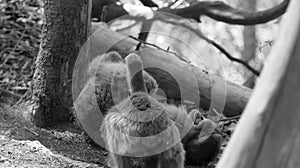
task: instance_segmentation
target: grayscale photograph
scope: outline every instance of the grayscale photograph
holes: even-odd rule
[[[0,168],[300,168],[300,0],[0,0]]]

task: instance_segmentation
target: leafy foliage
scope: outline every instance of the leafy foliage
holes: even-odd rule
[[[42,8],[43,4],[41,0],[0,0],[0,69],[0,102],[5,103],[12,104],[26,92],[30,86],[31,79],[33,75],[33,64],[39,48],[41,29],[43,21],[43,10]],[[11,94],[12,99],[7,99],[1,96],[4,95],[4,90],[7,91],[6,94]]]

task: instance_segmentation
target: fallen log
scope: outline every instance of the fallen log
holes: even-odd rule
[[[103,23],[96,23],[98,24],[93,24],[92,29],[93,34],[89,41],[89,58],[82,59],[81,62],[87,62],[96,56],[104,53],[108,51],[117,51],[124,57],[131,52],[135,52],[141,56],[146,68],[146,71],[152,75],[159,83],[159,88],[162,89],[167,97],[178,100],[185,100],[193,102],[197,104],[204,109],[215,109],[219,112],[223,112],[224,115],[228,117],[239,115],[241,114],[244,108],[247,103],[251,93],[251,89],[226,81],[222,78],[215,75],[210,74],[206,71],[183,60],[171,53],[161,50],[145,46],[138,51],[134,51],[138,42],[130,38],[124,36],[111,30]]]

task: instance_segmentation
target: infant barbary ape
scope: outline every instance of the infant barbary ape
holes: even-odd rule
[[[135,54],[131,54],[126,57],[127,71],[127,81],[129,86],[130,94],[129,96],[110,109],[104,119],[101,129],[102,136],[110,153],[109,158],[109,166],[116,168],[129,168],[137,165],[141,167],[166,168],[184,168],[185,152],[181,142],[180,133],[173,120],[168,117],[167,112],[171,110],[177,110],[159,102],[149,94],[145,85],[143,75],[143,65],[140,57]]]

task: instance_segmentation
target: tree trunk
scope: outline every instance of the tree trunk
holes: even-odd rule
[[[242,117],[217,167],[222,168],[226,167],[231,168],[269,168],[273,167],[280,168],[293,168],[300,167],[299,157],[300,155],[300,106],[299,102],[300,98],[300,65],[300,17],[300,1],[296,0],[292,0],[282,27],[281,33],[265,65],[263,72],[251,99],[248,104]]]
[[[91,1],[85,0],[66,0],[62,1],[50,0],[45,0],[45,4],[44,8],[45,12],[45,23],[43,27],[42,37],[42,41],[40,46],[40,50],[35,63],[35,71],[33,81],[33,95],[32,99],[33,105],[33,122],[38,126],[49,126],[56,122],[68,120],[69,112],[68,108],[72,105],[71,89],[71,85],[73,69],[78,53],[85,42],[89,34],[90,15]]]
[[[255,58],[256,54],[257,41],[256,34],[256,27],[254,26],[246,26],[245,28],[244,26],[243,34],[244,48],[242,52],[242,59],[247,62],[248,62],[252,59]],[[240,5],[242,8],[243,9],[251,11],[251,12],[256,11],[256,0],[242,0],[241,2],[240,0]],[[253,89],[255,84],[255,76],[254,74],[250,72],[252,74],[247,73],[245,73],[250,75],[245,75],[249,77],[243,85],[245,86]]]
[[[242,54],[243,60],[248,61],[253,58],[255,57],[256,53],[257,40],[256,39],[256,27],[254,26],[245,26],[243,32],[244,50],[243,48]],[[243,1],[239,1],[241,8],[249,11],[252,12],[256,11],[256,0],[241,0]]]

